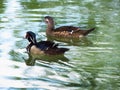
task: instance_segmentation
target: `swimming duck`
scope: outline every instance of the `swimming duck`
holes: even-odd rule
[[[44,18],[47,25],[46,35],[47,34],[49,36],[63,37],[65,37],[69,38],[67,37],[72,38],[77,38],[82,37],[87,35],[92,31],[96,29],[94,28],[92,28],[88,30],[82,30],[78,27],[70,26],[63,26],[56,28],[55,29],[54,22],[54,21],[52,17],[51,16],[48,16],[44,17]]]
[[[27,31],[29,32],[26,32],[26,36],[24,37],[31,43],[27,46],[26,50],[27,48],[28,53],[30,53],[36,55],[42,55],[40,54],[47,55],[58,55],[63,54],[70,49],[66,48],[58,48],[58,44],[55,43],[51,41],[43,41],[37,42],[36,39],[36,34],[31,31]]]

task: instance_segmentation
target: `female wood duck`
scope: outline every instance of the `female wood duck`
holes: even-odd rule
[[[34,33],[30,31],[28,31],[27,33],[26,31],[26,35],[25,38],[29,40],[28,41],[31,43],[27,46],[26,50],[27,48],[28,53],[30,53],[36,55],[42,55],[40,54],[47,55],[58,55],[63,54],[70,49],[64,48],[58,48],[58,44],[53,43],[55,42],[49,41],[42,41],[38,42],[36,41],[36,37],[35,33]]]
[[[62,26],[58,28],[54,28],[54,21],[52,17],[48,16],[44,17],[44,18],[47,25],[47,26],[46,34],[49,36],[63,37],[76,38],[82,37],[87,35],[92,31],[96,29],[94,28],[92,28],[88,30],[82,30],[78,27],[70,26]]]

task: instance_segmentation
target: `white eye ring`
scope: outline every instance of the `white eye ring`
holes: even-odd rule
[[[45,19],[45,21],[49,23],[49,19]]]

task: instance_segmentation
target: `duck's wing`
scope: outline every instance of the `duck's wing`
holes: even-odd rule
[[[79,27],[69,26],[62,26],[57,28],[53,31],[58,32],[66,31],[69,32],[73,32],[77,30],[81,30],[80,29]]]
[[[38,42],[36,46],[42,50],[45,51],[43,50],[48,50],[50,48],[57,48],[58,44],[55,43],[51,41],[42,41]]]
[[[50,48],[47,50],[45,50],[45,53],[49,55],[58,55],[63,54],[70,49],[66,48]]]
[[[71,34],[78,33],[84,35],[84,36],[91,32],[92,31],[96,29],[94,28],[92,28],[87,30],[83,30],[79,27],[69,26],[63,26],[58,28],[57,28],[53,31],[55,32],[59,32],[60,33],[65,32],[63,33]]]
[[[58,48],[58,44],[55,43],[51,41],[40,41],[42,42],[38,42],[36,46],[41,50],[44,51],[45,54],[52,55],[56,55],[63,54],[70,49],[66,48]]]

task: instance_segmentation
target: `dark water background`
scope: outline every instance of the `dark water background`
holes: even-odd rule
[[[120,28],[120,0],[0,0],[0,88],[4,90],[5,89],[13,90],[17,88],[27,88],[23,90],[26,90],[32,88],[35,90],[41,89],[40,90],[120,90],[120,32],[119,34]],[[69,25],[85,27],[87,28],[96,27],[96,30],[90,34],[85,38],[82,39],[78,42],[70,43],[62,42],[55,40],[55,42],[60,43],[63,47],[70,48],[70,51],[65,54],[67,61],[63,61],[62,60],[55,61],[56,57],[50,60],[46,61],[42,60],[37,60],[33,65],[35,66],[30,66],[26,65],[24,59],[29,58],[26,52],[25,48],[29,42],[23,38],[27,31],[34,31],[37,35],[37,40],[46,40],[45,30],[46,26],[43,20],[45,15],[49,15],[54,17],[56,23],[56,27],[64,25]]]

